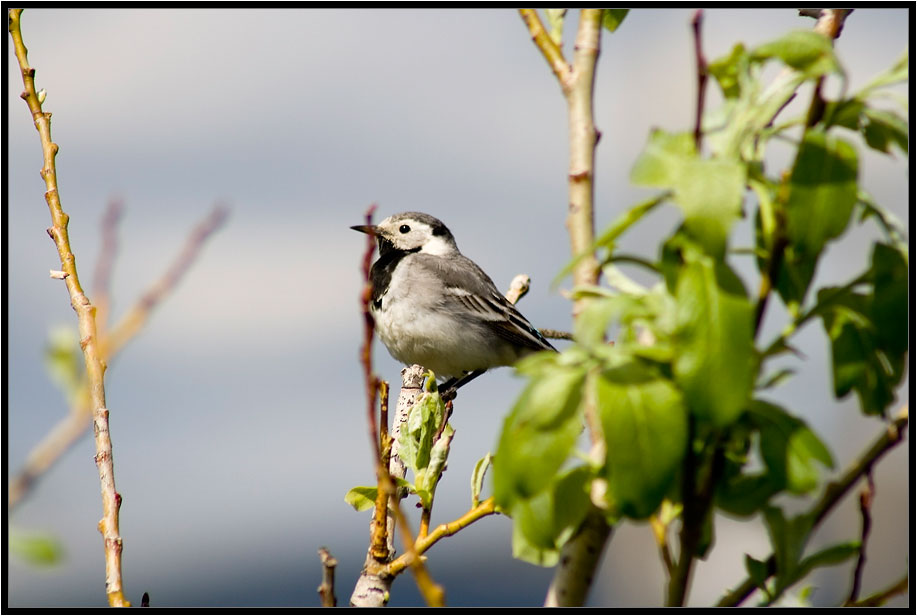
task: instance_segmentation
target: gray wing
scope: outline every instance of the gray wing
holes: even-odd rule
[[[515,345],[534,350],[556,350],[499,291],[489,276],[476,264],[465,256],[460,254],[450,257],[421,254],[413,255],[418,265],[427,269],[442,283],[444,308],[460,313],[464,312],[480,321],[497,336]]]

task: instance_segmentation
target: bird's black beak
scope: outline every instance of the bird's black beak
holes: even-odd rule
[[[374,225],[358,225],[354,226],[349,227],[356,231],[368,234],[373,236],[377,235],[376,230],[378,228]]]

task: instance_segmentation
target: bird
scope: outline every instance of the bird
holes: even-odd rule
[[[444,398],[454,397],[457,389],[491,368],[511,365],[521,358],[537,351],[557,351],[548,341],[500,292],[490,277],[473,261],[461,253],[451,232],[441,220],[421,212],[402,212],[388,217],[376,225],[355,225],[350,229],[373,235],[377,241],[379,256],[370,269],[371,295],[369,308],[379,338],[392,356],[406,365],[419,364],[444,381],[441,387]]]

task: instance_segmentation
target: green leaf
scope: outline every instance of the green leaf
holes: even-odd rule
[[[646,518],[658,508],[682,462],[686,445],[687,423],[686,411],[681,395],[671,382],[649,370],[632,364],[620,369],[604,371],[595,384],[597,404],[607,447],[606,468],[609,491],[616,506],[626,515],[636,518]]]
[[[754,400],[749,406],[749,418],[760,430],[760,446],[762,457],[769,470],[771,480],[781,489],[785,488],[794,493],[805,493],[817,487],[819,476],[818,471],[814,463],[819,462],[827,468],[833,468],[833,459],[827,447],[803,421],[789,414],[782,408],[774,404],[760,400]]]
[[[860,551],[861,545],[859,541],[853,541],[834,545],[819,551],[811,555],[806,557],[800,562],[797,573],[796,580],[800,580],[807,576],[814,569],[820,567],[836,565],[842,563],[850,558],[858,555]]]
[[[471,479],[472,508],[477,507],[480,502],[480,496],[483,489],[483,483],[486,472],[492,463],[493,457],[489,451],[484,457],[478,460],[474,467]]]
[[[582,388],[586,373],[582,367],[556,365],[553,369],[533,378],[523,391],[504,423],[494,461],[494,494],[497,504],[507,509],[518,498],[528,498],[544,490],[571,453],[583,426],[581,408]]]
[[[797,154],[789,184],[789,191],[785,207],[787,237],[789,241],[777,280],[777,289],[784,302],[792,308],[802,304],[814,274],[818,259],[827,242],[841,235],[847,227],[857,200],[857,184],[858,164],[856,152],[850,144],[817,131],[807,131]]]
[[[764,512],[765,521],[774,551],[777,566],[776,577],[775,599],[786,588],[798,579],[799,564],[811,531],[813,521],[811,517],[804,514],[788,519],[778,507],[765,507]]]
[[[682,211],[685,218],[685,229],[711,254],[720,256],[724,253],[730,229],[741,213],[741,205],[745,182],[745,168],[737,161],[725,159],[704,160],[697,158],[692,134],[669,134],[656,129],[651,134],[649,143],[634,165],[630,178],[635,184],[673,189],[675,201]]]
[[[739,474],[721,482],[718,486],[716,497],[716,505],[724,511],[733,515],[745,517],[756,514],[783,486],[776,483],[773,477],[768,474]]]
[[[575,257],[556,275],[551,285],[556,285],[573,271],[575,267],[582,259],[594,254],[597,249],[602,248],[607,249],[609,256],[614,250],[617,238],[661,203],[672,195],[668,190],[658,195],[636,204],[615,219],[607,229],[596,239],[591,247]]]
[[[627,15],[630,9],[604,9],[603,13],[602,22],[603,27],[612,32],[616,31]]]
[[[431,452],[433,445],[433,439],[438,432],[445,416],[445,407],[438,391],[423,393],[408,412],[408,416],[398,437],[399,449],[398,454],[407,466],[415,472],[422,471],[429,465]]]
[[[614,316],[620,313],[622,302],[632,300],[628,295],[609,298],[598,298],[587,303],[574,324],[574,338],[578,344],[585,346],[591,346],[604,343],[606,332],[610,322]]]
[[[740,92],[740,74],[747,71],[749,59],[747,52],[742,44],[736,44],[729,55],[716,59],[708,64],[708,71],[717,81],[726,99],[739,97]]]
[[[898,247],[878,242],[874,247],[868,278],[873,284],[872,292],[867,294],[853,291],[853,285],[839,288],[827,287],[819,291],[818,300],[813,312],[821,316],[825,330],[831,341],[833,375],[835,394],[839,399],[855,389],[865,413],[882,415],[895,399],[897,387],[904,377],[908,347],[908,269],[906,257]]]
[[[556,553],[573,534],[585,517],[589,506],[588,486],[592,476],[591,472],[585,465],[570,470],[559,476],[550,487],[529,499],[523,499],[515,501],[510,511],[514,525],[514,556],[542,566],[552,566],[556,561]],[[525,549],[516,554],[516,544]]]
[[[376,498],[378,494],[377,486],[357,486],[348,491],[343,499],[354,508],[358,512],[370,509],[374,507]]]
[[[859,220],[863,221],[873,216],[893,247],[897,250],[907,259],[908,251],[907,230],[900,220],[888,209],[875,202],[869,194],[861,190],[858,194],[858,200],[864,209]]]
[[[545,548],[539,547],[530,541],[524,534],[521,526],[514,522],[512,534],[512,553],[514,558],[542,567],[552,567],[556,565],[559,559],[559,550],[552,548]]]
[[[765,588],[765,583],[769,576],[766,563],[756,559],[747,554],[745,556],[745,566],[749,576],[758,588]]]
[[[803,73],[808,77],[816,77],[831,72],[840,72],[840,66],[835,57],[831,40],[827,37],[815,32],[806,30],[801,30],[788,33],[776,40],[762,45],[756,48],[751,52],[751,56],[754,61],[762,61],[772,58],[777,58],[792,68]]]
[[[62,546],[57,538],[49,534],[32,532],[28,533],[11,529],[9,533],[9,554],[20,558],[33,566],[48,566],[60,563],[64,555]]]
[[[423,507],[428,508],[432,507],[432,502],[436,488],[446,464],[450,446],[455,430],[447,423],[440,436],[432,445],[429,464],[426,468],[416,471],[415,476],[415,485]]]
[[[709,256],[692,257],[678,276],[676,292],[678,328],[675,337],[676,358],[673,367],[676,382],[684,393],[686,402],[692,413],[710,420],[717,426],[729,425],[742,413],[753,389],[757,360],[753,342],[753,307],[748,300],[737,276],[724,264],[716,264]]]
[[[898,59],[894,65],[879,75],[866,86],[861,91],[857,93],[856,98],[863,99],[867,98],[874,90],[898,83],[908,82],[909,68],[908,52],[906,50],[900,59]]]
[[[857,186],[858,164],[856,151],[849,143],[817,131],[808,131],[799,149],[790,180],[787,205],[787,233],[790,240],[808,257],[816,259],[828,241],[841,235],[847,227],[857,198]]]
[[[891,111],[886,111],[870,108],[866,108],[863,112],[864,121],[861,128],[866,142],[869,147],[885,153],[890,153],[889,146],[894,143],[904,154],[908,154],[908,127],[906,119]]]
[[[83,359],[79,344],[79,335],[76,329],[66,326],[62,326],[52,330],[49,334],[44,353],[44,363],[51,379],[63,392],[69,405],[73,406],[82,387],[83,379]]]
[[[635,163],[631,171],[630,178],[633,183],[640,185],[668,188],[676,184],[684,173],[683,168],[687,161],[696,158],[697,154],[692,133],[668,133],[659,129],[655,129],[651,131],[647,145]]]
[[[789,368],[783,368],[762,380],[756,387],[756,389],[768,389],[778,385],[795,374],[796,370]]]
[[[876,327],[877,346],[887,354],[893,368],[892,377],[898,377],[904,369],[904,357],[908,349],[908,265],[905,254],[893,246],[882,243],[875,243],[873,251],[871,268],[874,288],[868,313]]]
[[[854,98],[838,101],[831,101],[826,103],[824,116],[826,128],[832,126],[836,125],[857,131],[860,129],[861,115],[865,107],[864,101]]]

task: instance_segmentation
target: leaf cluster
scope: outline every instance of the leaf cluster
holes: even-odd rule
[[[776,573],[749,556],[745,566],[770,603],[814,568],[839,562],[859,552],[856,541],[805,554],[815,520],[810,516],[787,517],[774,501],[780,494],[807,495],[817,488],[833,464],[833,453],[797,413],[767,400],[767,392],[793,375],[789,369],[767,374],[768,362],[793,351],[792,339],[802,325],[818,316],[831,347],[834,393],[838,399],[856,391],[863,414],[886,416],[905,371],[907,349],[907,244],[900,223],[861,189],[857,138],[867,147],[889,155],[895,147],[907,154],[907,122],[898,112],[879,107],[888,86],[907,79],[906,57],[856,93],[822,101],[819,83],[830,74],[847,79],[829,40],[815,32],[794,32],[750,50],[741,45],[708,66],[725,99],[721,108],[705,113],[703,128],[709,154],[700,151],[693,133],[654,130],[631,172],[631,182],[661,191],[626,211],[597,239],[588,254],[598,252],[607,286],[574,288],[573,299],[589,299],[575,324],[574,344],[559,353],[529,356],[517,368],[529,381],[503,425],[494,462],[494,495],[498,506],[514,518],[513,554],[542,566],[556,563],[559,550],[595,506],[613,523],[623,518],[648,519],[663,510],[697,512],[681,518],[696,541],[681,544],[695,551],[680,558],[703,557],[714,542],[713,510],[741,517],[762,514],[776,553]],[[818,265],[829,245],[843,236],[851,226],[875,220],[884,238],[874,243],[870,261],[847,284],[812,289]],[[679,226],[661,240],[656,260],[630,258],[617,252],[618,240],[655,208],[674,205],[682,216]],[[759,294],[753,296],[733,265],[736,221],[753,215]],[[777,116],[804,83],[815,84],[816,101],[807,115],[777,125]],[[762,342],[760,323],[768,302],[780,300],[790,315],[780,337]],[[773,174],[766,168],[767,147],[778,139],[796,148],[791,168]],[[625,275],[618,266],[624,260],[644,267],[657,281],[647,288]],[[762,67],[776,61],[784,69],[769,85],[761,82]],[[592,454],[579,450],[584,424],[593,428]]]

